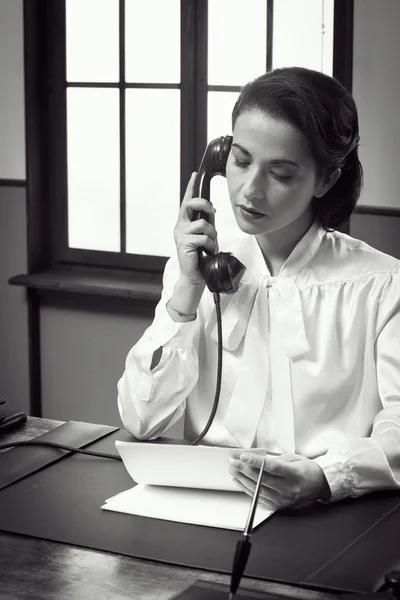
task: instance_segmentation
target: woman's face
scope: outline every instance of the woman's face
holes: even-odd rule
[[[311,211],[311,201],[314,195],[320,195],[321,189],[317,180],[317,167],[311,155],[305,138],[295,127],[285,121],[275,119],[257,110],[243,112],[237,119],[233,133],[233,141],[226,168],[226,174],[230,198],[236,220],[241,230],[252,235],[267,233],[278,230],[290,224],[306,211]]]

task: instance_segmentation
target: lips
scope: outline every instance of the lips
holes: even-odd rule
[[[258,216],[265,216],[265,214],[255,210],[253,208],[242,206],[244,205],[238,205],[243,211],[251,215]]]

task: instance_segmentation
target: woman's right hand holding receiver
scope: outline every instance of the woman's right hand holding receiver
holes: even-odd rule
[[[195,180],[197,174],[193,173],[189,181],[180,209],[176,225],[174,229],[174,236],[182,278],[184,278],[188,284],[204,284],[198,265],[198,249],[204,247],[214,254],[218,252],[217,235],[214,217],[215,211],[211,202],[205,199],[192,197]],[[193,216],[196,211],[202,211],[209,215],[210,223],[203,219],[192,221]]]
[[[195,180],[197,173],[194,172],[189,181],[180,209],[177,222],[174,229],[174,236],[180,270],[180,276],[175,286],[174,291],[167,305],[170,316],[176,321],[186,321],[195,319],[198,305],[205,287],[205,283],[198,266],[198,249],[203,247],[213,253],[218,253],[217,233],[214,226],[215,222],[214,218],[215,210],[210,201],[202,198],[192,198]],[[203,219],[192,221],[193,216],[196,211],[202,211],[209,215],[210,223]]]

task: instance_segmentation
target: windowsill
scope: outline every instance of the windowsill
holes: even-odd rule
[[[136,271],[132,272],[104,270],[81,266],[42,271],[30,274],[20,274],[9,278],[9,284],[22,286],[40,291],[63,292],[95,295],[148,301],[157,303],[161,297],[162,285],[162,274]]]
[[[354,213],[359,214],[373,215],[395,217],[400,217],[400,209],[396,208],[384,207],[373,206],[367,205],[356,205],[355,210],[354,208]]]

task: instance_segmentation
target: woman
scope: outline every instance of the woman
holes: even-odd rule
[[[226,169],[229,194],[238,230],[229,240],[217,240],[212,203],[192,196],[195,173],[190,180],[174,231],[177,255],[169,260],[164,271],[163,292],[152,324],[128,354],[125,371],[118,385],[118,406],[124,426],[138,439],[152,439],[165,433],[184,413],[186,438],[193,441],[202,430],[211,411],[216,382],[217,348],[216,319],[212,295],[205,287],[197,266],[197,248],[229,250],[247,267],[237,293],[221,296],[224,353],[220,403],[214,422],[202,443],[248,449],[231,460],[231,474],[245,492],[253,492],[261,458],[250,448],[261,447],[278,456],[268,456],[262,480],[261,501],[277,509],[313,500],[332,501],[381,489],[400,488],[400,262],[337,230],[348,220],[359,196],[362,182],[362,168],[358,158],[358,117],[354,100],[342,85],[324,74],[294,66],[266,73],[244,87],[232,113],[233,142]],[[208,212],[211,221],[190,221],[195,210]]]

